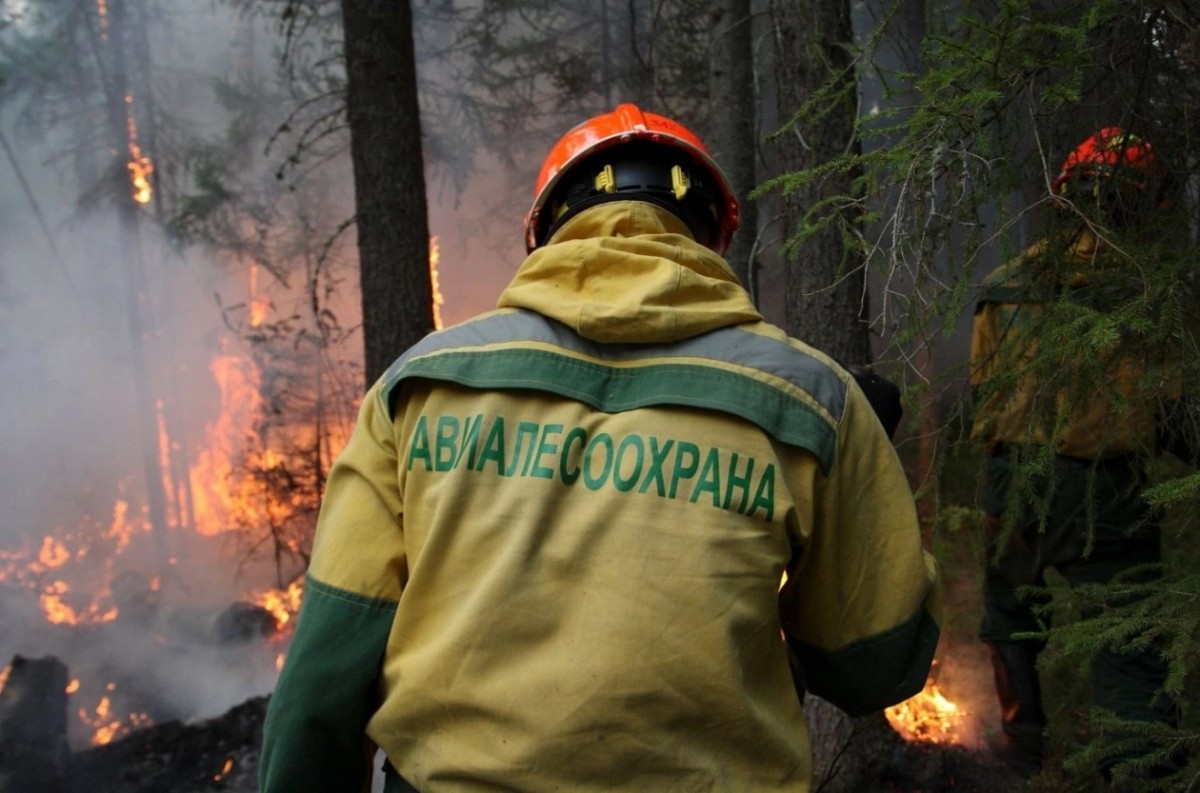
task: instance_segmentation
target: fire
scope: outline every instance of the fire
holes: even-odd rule
[[[54,569],[63,566],[72,556],[61,541],[51,536],[45,536],[38,556],[38,563],[45,569]]]
[[[213,778],[215,782],[221,782],[233,769],[235,763],[233,758],[227,758],[224,763],[221,771],[215,775]]]
[[[250,326],[256,328],[261,326],[266,320],[272,304],[268,298],[260,297],[258,291],[258,265],[252,264],[249,271],[249,285],[250,297],[248,302]]]
[[[129,545],[136,530],[128,518],[129,504],[125,499],[118,498],[113,504],[113,517],[108,529],[102,536],[108,539],[115,539],[117,544],[114,553],[119,554]]]
[[[430,238],[429,243],[430,250],[429,257],[429,265],[432,288],[432,302],[434,325],[435,329],[443,329],[443,323],[441,312],[441,307],[444,303],[444,298],[440,290],[440,284],[438,267],[440,262],[440,252],[439,237],[435,235]]]
[[[116,689],[116,684],[110,682],[105,687],[106,694],[102,695],[95,709],[79,708],[77,712],[80,720],[94,730],[90,740],[91,744],[95,746],[105,745],[136,730],[154,725],[152,720],[146,713],[131,713],[123,719],[116,717],[111,697]],[[73,694],[79,691],[78,681],[72,681],[75,690],[68,689],[68,693]]]
[[[131,142],[129,147],[131,159],[126,165],[131,175],[131,182],[134,189],[132,196],[134,201],[140,204],[148,204],[152,197],[152,189],[149,178],[155,170],[150,158],[142,153],[140,146]]]
[[[221,355],[211,361],[209,368],[220,389],[221,409],[217,419],[207,427],[208,445],[200,453],[190,472],[194,501],[195,527],[201,534],[212,536],[236,529],[240,523],[254,523],[260,519],[263,508],[253,491],[253,483],[237,475],[234,449],[242,444],[246,427],[251,426],[262,405],[259,370],[247,359],[232,355]],[[267,524],[265,519],[257,525]]]
[[[177,430],[176,398],[154,400],[152,418],[159,438],[149,454],[156,456],[167,501],[163,526],[153,525],[141,476],[114,477],[111,494],[80,486],[80,516],[34,529],[17,547],[0,546],[0,585],[17,591],[44,626],[94,626],[119,620],[129,621],[164,645],[187,641],[161,629],[158,612],[138,611],[144,601],[124,597],[120,576],[136,572],[160,598],[145,601],[174,606],[169,596],[185,589],[168,571],[179,559],[183,570],[193,548],[223,554],[228,547],[241,554],[258,549],[265,529],[271,541],[302,551],[307,521],[315,519],[316,498],[296,485],[297,456],[316,448],[312,490],[317,493],[339,444],[344,443],[354,416],[339,414],[338,396],[315,395],[332,403],[315,429],[301,417],[289,423],[286,413],[266,430],[259,429],[273,406],[263,384],[273,372],[254,348],[241,355],[229,341],[211,360],[208,368],[219,389],[219,411],[196,437]],[[94,745],[105,745],[152,723],[149,714],[139,712],[146,694],[131,686],[96,690],[112,671],[99,678],[85,666],[66,687],[74,729]],[[303,591],[303,578],[285,587],[237,594],[239,606],[251,601],[270,612],[282,638],[294,623]],[[152,161],[139,148],[133,96],[125,96],[133,199],[144,204],[151,200]],[[247,320],[254,327],[270,320],[274,305],[259,294],[258,267],[252,268]],[[441,325],[436,238],[432,240],[431,260],[436,322]],[[261,659],[268,668],[274,656],[277,670],[284,659],[274,646]],[[88,632],[107,637],[118,632],[108,628]],[[46,634],[57,639],[66,632],[55,627]],[[108,6],[99,0],[102,20]],[[220,775],[233,770],[232,758]],[[0,689],[8,673],[0,669]],[[227,539],[242,537],[239,548]]]
[[[96,601],[92,601],[85,607],[78,609],[69,604],[66,599],[71,589],[65,581],[56,581],[45,587],[40,597],[41,606],[48,622],[61,625],[95,624],[114,621],[118,615],[118,609],[112,606],[104,608]]]
[[[885,714],[892,727],[908,740],[939,744],[958,744],[961,740],[955,729],[965,713],[953,702],[944,696],[937,686],[935,674],[931,674],[923,690],[915,696],[899,704],[885,710]]]
[[[278,630],[282,631],[299,610],[303,593],[303,579],[297,579],[286,590],[273,589],[250,595],[247,599],[251,602],[261,606],[274,616]]]
[[[148,204],[152,197],[152,188],[149,177],[154,173],[154,166],[150,157],[144,154],[138,142],[138,128],[133,108],[134,97],[130,93],[124,97],[127,108],[127,131],[130,160],[127,164],[127,168],[130,172],[133,190],[132,197],[134,201],[140,204]]]

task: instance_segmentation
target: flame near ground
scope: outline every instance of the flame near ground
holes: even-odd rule
[[[901,736],[909,740],[941,744],[960,744],[964,738],[958,730],[966,713],[957,704],[946,697],[939,688],[935,676],[931,674],[924,688],[919,694],[895,706],[885,709],[885,715],[892,726]]]
[[[205,700],[204,691],[217,688],[241,691],[232,698],[268,693],[283,662],[283,650],[302,597],[301,576],[279,586],[247,586],[236,593],[237,600],[271,615],[270,637],[230,648],[219,621],[230,613],[228,602],[208,602],[202,581],[210,570],[224,576],[245,566],[246,552],[265,537],[282,538],[280,530],[314,518],[317,494],[269,485],[293,466],[293,450],[315,446],[312,427],[283,425],[267,436],[255,431],[260,419],[271,411],[261,364],[233,337],[225,335],[205,366],[216,392],[215,411],[197,438],[173,435],[162,398],[156,401],[157,452],[167,525],[155,527],[135,466],[120,478],[108,510],[61,526],[24,545],[0,545],[0,586],[8,592],[0,607],[26,624],[16,650],[29,655],[56,654],[70,665],[71,738],[74,746],[106,744],[163,719],[205,716],[204,708],[219,707],[220,698]],[[244,321],[252,333],[272,320],[273,301],[261,288],[259,268],[249,267]],[[431,239],[430,264],[435,325],[440,327],[442,298],[437,275],[438,239]],[[338,426],[323,429],[345,442],[355,405],[348,404]],[[196,694],[179,705],[166,700],[182,691],[176,675],[186,675]],[[229,677],[241,675],[243,684],[230,684]]]

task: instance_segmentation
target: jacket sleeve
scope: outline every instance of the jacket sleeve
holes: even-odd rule
[[[977,400],[979,387],[990,378],[997,365],[996,356],[1000,340],[997,336],[993,321],[994,307],[990,304],[981,302],[976,308],[972,322],[968,379],[973,399]]]
[[[785,637],[798,662],[805,689],[855,716],[877,711],[915,695],[923,688],[938,641],[941,606],[938,569],[934,558],[923,550],[914,501],[898,457],[861,390],[851,383],[839,429],[838,448],[830,472],[813,486],[811,497],[797,499],[797,522],[810,527],[795,552],[780,596],[781,616]]]
[[[263,793],[308,790],[360,792],[369,788],[373,750],[364,730],[377,705],[382,665],[406,571],[394,427],[377,388],[367,393],[352,437],[331,471],[317,526],[303,604],[280,678],[269,703],[258,779]]]

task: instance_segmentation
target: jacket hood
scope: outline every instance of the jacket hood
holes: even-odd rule
[[[763,319],[724,259],[692,238],[683,222],[669,211],[641,201],[614,201],[586,209],[559,229],[546,245],[530,253],[498,300],[498,308],[527,308],[559,321],[586,338],[601,343],[664,343],[689,338],[722,327]]]

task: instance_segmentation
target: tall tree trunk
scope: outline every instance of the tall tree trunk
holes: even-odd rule
[[[797,113],[809,99],[832,83],[838,91],[836,102],[823,103],[823,112],[804,114],[779,137],[779,166],[784,173],[815,166],[858,146],[853,134],[857,111],[856,76],[849,49],[853,42],[848,0],[770,0],[775,29],[775,73],[778,108],[781,119]],[[798,245],[789,246],[786,268],[786,328],[789,333],[821,349],[844,364],[869,363],[871,359],[867,317],[867,295],[861,254],[844,243],[842,229],[858,225],[850,209],[841,209],[838,223],[831,223]],[[810,182],[785,197],[785,236],[790,240],[803,230],[805,212],[830,195],[851,194],[852,173],[836,172]]]
[[[755,170],[757,137],[756,130],[757,103],[754,91],[752,22],[750,0],[718,0],[713,6],[711,21],[710,84],[710,145],[714,158],[726,174],[740,205],[742,226],[725,255],[741,283],[754,295],[755,257],[757,229],[757,208],[747,197],[757,183]]]
[[[347,114],[350,127],[360,262],[364,348],[364,374],[370,386],[402,351],[433,329],[432,285],[429,267],[429,238],[410,3],[369,0],[342,0],[347,81]]]
[[[111,70],[105,87],[111,139],[117,160],[110,171],[117,210],[119,249],[123,263],[122,284],[132,355],[135,421],[138,431],[149,520],[153,528],[160,572],[168,572],[170,555],[168,502],[174,492],[169,462],[160,443],[160,409],[165,409],[151,379],[150,352],[147,347],[157,333],[147,293],[149,284],[140,238],[140,210],[126,164],[134,157],[140,118],[130,74],[147,72],[151,65],[141,60],[129,42],[133,22],[125,0],[109,0],[107,40]]]

